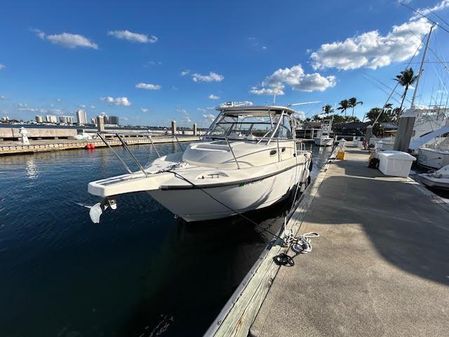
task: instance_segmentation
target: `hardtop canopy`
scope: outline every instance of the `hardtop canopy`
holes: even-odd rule
[[[226,114],[227,115],[241,115],[245,114],[254,115],[265,115],[269,112],[276,114],[280,114],[283,112],[289,115],[296,113],[296,111],[288,107],[280,106],[218,106],[217,110]]]

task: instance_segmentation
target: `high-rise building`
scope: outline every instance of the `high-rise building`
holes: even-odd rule
[[[36,115],[35,118],[36,123],[43,123],[44,121],[43,117],[39,115]]]
[[[109,116],[107,122],[107,124],[110,124],[119,125],[119,117],[117,116]]]
[[[56,124],[57,122],[58,121],[56,116],[54,115],[46,115],[45,117],[45,121],[48,123],[52,123]]]
[[[78,125],[82,125],[87,124],[87,115],[85,111],[80,109],[76,111],[76,113],[77,121]]]
[[[75,119],[71,116],[60,116],[59,118],[59,122],[65,124],[73,124],[74,120]]]

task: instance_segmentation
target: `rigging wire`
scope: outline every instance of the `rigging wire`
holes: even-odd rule
[[[380,90],[382,90],[384,93],[389,94],[392,89],[392,88],[377,79],[376,78],[365,73],[361,75],[363,76],[370,81],[375,86]],[[400,100],[397,98],[392,96],[391,99],[395,100],[397,102],[396,103],[400,104]],[[393,93],[401,97],[401,94],[397,92]],[[412,102],[408,99],[405,100],[407,100],[410,102]]]
[[[444,26],[437,22],[425,15],[420,12],[409,5],[403,2],[400,2],[401,5],[407,8],[415,13],[421,17],[425,18],[435,25],[439,27],[444,31],[448,33],[449,33],[449,29],[445,28]]]
[[[417,48],[415,52],[407,64],[406,68],[408,68],[415,57],[418,53],[424,43],[424,41],[426,37],[426,35],[422,37],[420,45]],[[394,87],[383,106],[383,107],[386,106],[392,97],[399,85],[399,83],[397,80],[396,83]],[[373,125],[375,125],[383,112],[384,112],[383,108],[372,124]]]

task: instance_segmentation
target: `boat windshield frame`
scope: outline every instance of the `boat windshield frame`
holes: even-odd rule
[[[232,111],[222,110],[208,129],[203,138],[206,140],[218,140],[241,141],[255,142],[258,144],[262,142],[270,143],[274,137],[279,140],[294,140],[295,136],[294,131],[294,121],[291,115],[282,110],[248,111]],[[217,131],[220,127],[222,130]]]

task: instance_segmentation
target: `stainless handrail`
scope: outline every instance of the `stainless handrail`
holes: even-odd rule
[[[178,144],[182,151],[184,151],[184,149],[179,140],[175,132],[173,135],[175,138]]]
[[[227,137],[225,135],[225,139],[230,150],[232,154],[234,159],[237,166],[237,169],[240,169],[240,167],[234,152],[229,142]]]
[[[270,138],[268,142],[267,143],[268,146],[270,144],[272,139],[276,133],[282,120],[284,115],[284,111],[282,111],[281,115],[275,129],[274,129],[273,133]]]
[[[149,137],[151,144],[156,153],[159,158],[161,157],[161,156],[156,148],[156,147],[152,139],[152,137],[150,133]]]
[[[120,136],[117,132],[116,135],[118,139],[119,139],[126,151],[130,154],[133,159],[145,176],[148,176],[147,172],[145,171],[143,167],[134,155],[129,149],[127,144],[126,143]]]
[[[107,146],[111,149],[113,153],[119,160],[124,166],[127,171],[131,174],[132,172],[128,166],[124,161],[118,154],[110,145],[105,139],[105,138],[102,137],[100,133],[97,133],[97,135],[105,144]]]

